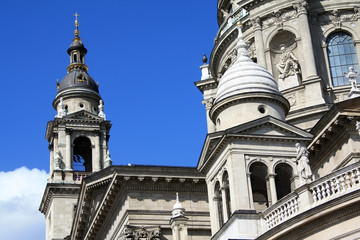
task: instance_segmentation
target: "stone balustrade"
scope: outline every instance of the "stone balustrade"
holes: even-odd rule
[[[263,219],[265,222],[267,231],[293,217],[310,209],[325,203],[331,200],[342,196],[353,191],[360,189],[360,161],[333,172],[308,184],[303,185],[296,189],[292,192],[278,201],[263,212]]]
[[[81,184],[82,180],[90,174],[87,172],[74,172],[74,183],[79,184]]]
[[[229,28],[235,24],[244,17],[248,15],[249,14],[246,10],[241,8],[237,8],[237,9],[226,17],[223,22],[219,28],[217,35],[215,38],[215,41],[217,41]]]
[[[310,189],[313,199],[315,205],[325,202],[332,198],[346,193],[350,191],[359,189],[360,183],[360,167],[359,166],[349,169],[345,168],[335,173],[336,175],[333,173],[323,178],[321,182],[315,181],[309,185],[311,185]]]
[[[297,193],[293,193],[288,195],[269,208],[267,210],[268,213],[264,216],[265,221],[268,229],[269,229],[275,226],[289,218],[293,216],[299,212],[299,206],[298,195]]]

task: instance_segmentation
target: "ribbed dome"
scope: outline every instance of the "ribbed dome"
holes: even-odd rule
[[[93,78],[86,72],[80,69],[75,69],[67,73],[67,74],[62,80],[59,87],[58,92],[60,92],[67,89],[76,88],[85,88],[93,90],[98,93],[98,87]]]
[[[281,95],[278,89],[277,84],[275,80],[271,74],[264,68],[257,64],[252,61],[248,55],[247,50],[247,46],[242,37],[241,29],[239,28],[239,35],[238,42],[236,47],[237,51],[237,58],[233,65],[226,71],[220,80],[217,91],[216,98],[215,102],[218,102],[226,98],[243,93],[256,92],[260,92],[271,93]]]

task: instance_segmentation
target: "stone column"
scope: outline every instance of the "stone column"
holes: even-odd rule
[[[360,41],[358,40],[354,40],[354,44],[358,60],[358,63],[360,63]]]
[[[221,189],[222,195],[222,201],[223,217],[224,218],[223,221],[226,222],[229,218],[230,216],[228,215],[229,211],[226,197],[226,187],[222,187]]]
[[[303,60],[305,72],[306,76],[302,75],[304,80],[318,77],[317,73],[315,60],[313,47],[312,44],[310,26],[308,21],[308,17],[306,7],[306,1],[302,1],[304,2],[297,3],[293,5],[294,9],[296,9],[298,16],[299,23],[297,24],[301,27],[299,27],[299,31],[301,35],[301,41],[303,56]]]
[[[71,164],[72,160],[71,151],[72,153],[71,138],[71,129],[67,129],[69,128],[65,129],[66,134],[65,141],[66,146],[65,147],[65,170],[72,170]]]
[[[276,189],[275,178],[276,174],[269,174],[268,177],[268,179],[270,187],[270,191],[271,205],[275,204],[277,201],[277,194]]]
[[[249,194],[249,187],[247,179],[246,163],[244,154],[235,153],[231,153],[231,157],[227,160],[230,164],[228,169],[229,173],[229,183],[232,192],[231,196],[231,200],[232,210],[245,209],[250,209]]]
[[[172,227],[173,240],[187,240],[188,238],[188,233],[187,226],[188,218],[183,216],[178,216],[180,217],[172,218],[170,221],[171,229]]]
[[[253,209],[254,209],[254,204],[252,191],[251,180],[251,173],[247,173],[247,177],[248,187],[249,185],[248,189],[249,199],[250,208]]]
[[[220,199],[216,197],[214,197],[213,200],[214,211],[215,215],[215,230],[213,234],[217,232],[220,228],[221,227],[220,222],[219,207],[220,201],[219,201]]]
[[[101,152],[100,137],[100,133],[99,131],[95,131],[94,141],[93,155],[92,164],[92,170],[93,172],[101,170]]]
[[[52,175],[54,167],[54,146],[53,144],[49,144],[48,148],[50,153],[50,167],[49,172],[50,170],[50,176]]]
[[[215,126],[209,116],[209,112],[211,108],[213,105],[214,98],[208,98],[204,100],[201,102],[205,105],[206,113],[207,122],[208,132],[209,133],[215,132]]]
[[[265,68],[267,67],[266,64],[265,51],[262,33],[261,22],[260,18],[258,17],[254,19],[251,19],[251,22],[253,26],[253,28],[255,43],[257,59],[257,63],[261,66]]]

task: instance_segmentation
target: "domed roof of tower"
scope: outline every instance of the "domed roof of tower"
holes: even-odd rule
[[[277,84],[274,78],[267,70],[256,63],[252,61],[248,54],[247,45],[244,40],[241,28],[242,27],[240,22],[238,25],[238,41],[235,50],[233,50],[237,52],[237,58],[233,64],[224,74],[219,81],[219,83],[216,96],[215,103],[232,96],[244,93],[255,92],[260,92],[271,93],[281,95],[278,89]]]
[[[94,80],[87,72],[80,69],[74,69],[67,73],[60,83],[59,87],[58,92],[60,92],[67,89],[76,88],[85,88],[93,90],[98,93],[98,87]]]
[[[80,88],[81,89],[92,90],[98,93],[98,86],[92,77],[87,73],[88,67],[84,64],[85,56],[88,50],[84,46],[79,36],[80,30],[79,32],[78,26],[77,13],[75,14],[76,18],[75,23],[76,28],[74,32],[75,36],[67,52],[70,56],[70,63],[67,69],[68,73],[66,75],[62,80],[59,85],[58,89],[58,93],[68,89]]]

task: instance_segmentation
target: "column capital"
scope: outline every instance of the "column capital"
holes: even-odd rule
[[[275,178],[276,176],[276,174],[274,173],[269,173],[267,176],[267,178]]]
[[[307,14],[307,8],[306,10],[307,4],[307,2],[305,1],[300,1],[302,2],[295,3],[293,4],[293,8],[296,10],[298,15],[303,14]]]
[[[70,135],[71,134],[73,130],[69,128],[66,128],[65,131],[66,135]]]
[[[257,17],[250,19],[250,22],[253,27],[253,31],[256,32],[254,31],[262,30],[261,21],[260,17]]]

